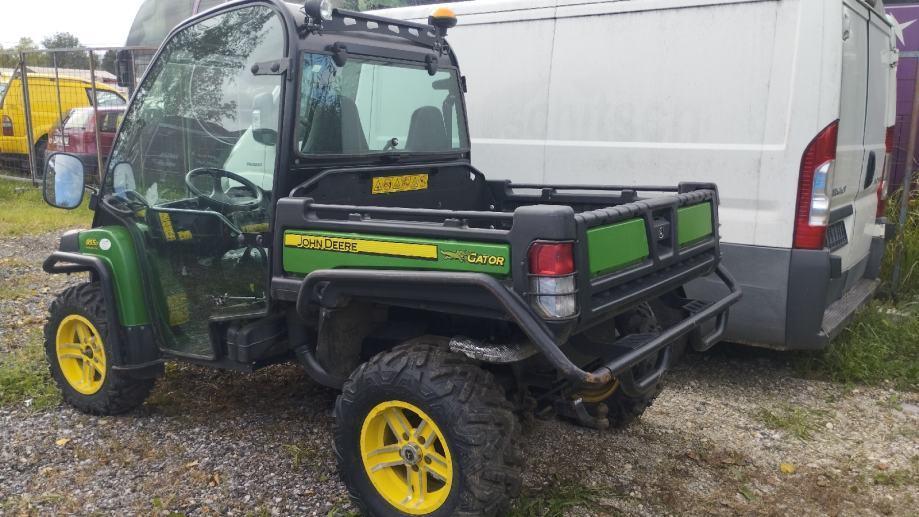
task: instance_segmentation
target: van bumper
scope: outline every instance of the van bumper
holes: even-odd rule
[[[722,340],[782,350],[818,350],[823,348],[845,328],[855,311],[869,300],[877,289],[877,279],[884,250],[884,238],[876,237],[872,242],[869,255],[847,271],[842,271],[840,262],[827,250],[800,250],[722,243],[723,264],[731,271],[744,294],[743,299],[731,309],[731,318]],[[722,288],[707,278],[693,281],[686,286],[687,297],[709,301],[723,295]]]
[[[785,349],[804,350],[817,350],[825,348],[850,322],[856,310],[867,303],[873,296],[879,284],[878,275],[884,247],[884,239],[876,237],[872,242],[869,255],[862,261],[847,271],[841,271],[838,260],[828,250],[791,250],[788,289]]]

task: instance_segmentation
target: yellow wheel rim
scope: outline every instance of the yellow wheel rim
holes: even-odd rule
[[[106,369],[106,359],[103,342],[99,332],[89,320],[79,315],[69,315],[62,320],[58,328],[56,336],[56,352],[58,363],[64,378],[75,391],[85,395],[91,395],[97,392],[102,386],[105,379]]]
[[[583,388],[574,394],[573,399],[581,398],[584,403],[598,403],[604,401],[615,393],[619,385],[618,380],[613,379],[609,384],[595,387],[587,387]]]
[[[450,451],[443,434],[433,420],[418,407],[403,401],[389,401],[378,404],[367,416],[362,426],[360,437],[361,458],[368,476],[377,492],[389,503],[400,511],[414,515],[421,515],[433,512],[442,506],[449,496],[453,478],[453,465]]]

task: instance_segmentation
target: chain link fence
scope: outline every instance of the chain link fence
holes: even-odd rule
[[[74,48],[0,52],[0,175],[31,178],[36,184],[42,177],[47,156],[56,152],[66,152],[77,156],[85,163],[87,183],[97,183],[112,147],[116,131],[124,114],[127,102],[155,52],[154,48],[123,47],[119,48]]]

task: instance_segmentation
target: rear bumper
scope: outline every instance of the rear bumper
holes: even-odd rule
[[[273,291],[297,291],[296,304],[297,312],[306,317],[311,304],[327,307],[336,307],[350,302],[353,297],[363,297],[368,288],[379,295],[388,291],[390,287],[431,290],[447,293],[456,288],[473,289],[492,299],[508,319],[514,321],[540,353],[567,381],[577,386],[588,384],[606,385],[616,377],[625,393],[640,393],[646,391],[656,383],[665,371],[670,361],[661,361],[658,369],[636,380],[632,375],[631,368],[714,319],[714,329],[698,339],[697,347],[706,348],[718,342],[727,324],[729,307],[740,299],[741,293],[731,276],[723,266],[718,266],[715,273],[729,293],[710,304],[696,304],[690,315],[676,324],[656,334],[642,335],[643,339],[630,342],[626,351],[603,365],[590,372],[580,369],[561,349],[558,337],[544,321],[538,317],[523,298],[493,277],[480,273],[434,272],[350,269],[318,270],[311,273],[303,280],[287,279],[273,281]]]
[[[848,270],[842,271],[837,261],[828,250],[798,250],[729,244],[722,244],[723,262],[735,276],[744,293],[744,299],[732,309],[730,321],[723,338],[727,341],[784,350],[818,350],[823,348],[846,327],[855,311],[869,300],[877,288],[877,279],[884,250],[885,240],[877,236],[872,242],[869,255]],[[723,294],[723,287],[706,278],[697,280],[686,286],[687,296],[710,301]]]

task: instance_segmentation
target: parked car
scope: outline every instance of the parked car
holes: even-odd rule
[[[497,170],[517,182],[649,185],[704,180],[719,184],[724,259],[746,294],[732,313],[726,339],[782,349],[816,349],[825,346],[875,291],[886,229],[878,203],[894,119],[896,54],[895,38],[882,1],[840,0],[681,0],[633,2],[586,0],[496,0],[446,3],[462,20],[450,35],[470,77],[468,97],[474,164],[484,170]],[[415,21],[426,19],[428,6],[380,10],[381,15]],[[686,287],[689,297],[716,300],[719,287],[703,279]],[[506,58],[494,59],[500,47],[509,51]]]
[[[87,80],[75,77],[38,74],[28,74],[27,78],[32,130],[32,140],[36,157],[43,157],[47,148],[49,132],[54,124],[62,119],[71,109],[92,106],[92,83]],[[22,159],[27,159],[29,152],[29,143],[27,134],[21,76],[17,74],[10,79],[0,100],[0,155],[11,156]],[[112,87],[97,81],[96,86],[99,107],[123,107],[127,104],[122,94]]]
[[[99,136],[99,144],[98,149],[104,161],[109,156],[117,129],[124,115],[125,109],[124,105],[115,107],[100,107],[97,112],[92,107],[78,108],[72,109],[61,124],[56,124],[49,132],[49,139],[44,158],[55,152],[67,152],[80,158],[88,174],[94,174],[98,167],[95,125],[98,124]]]

